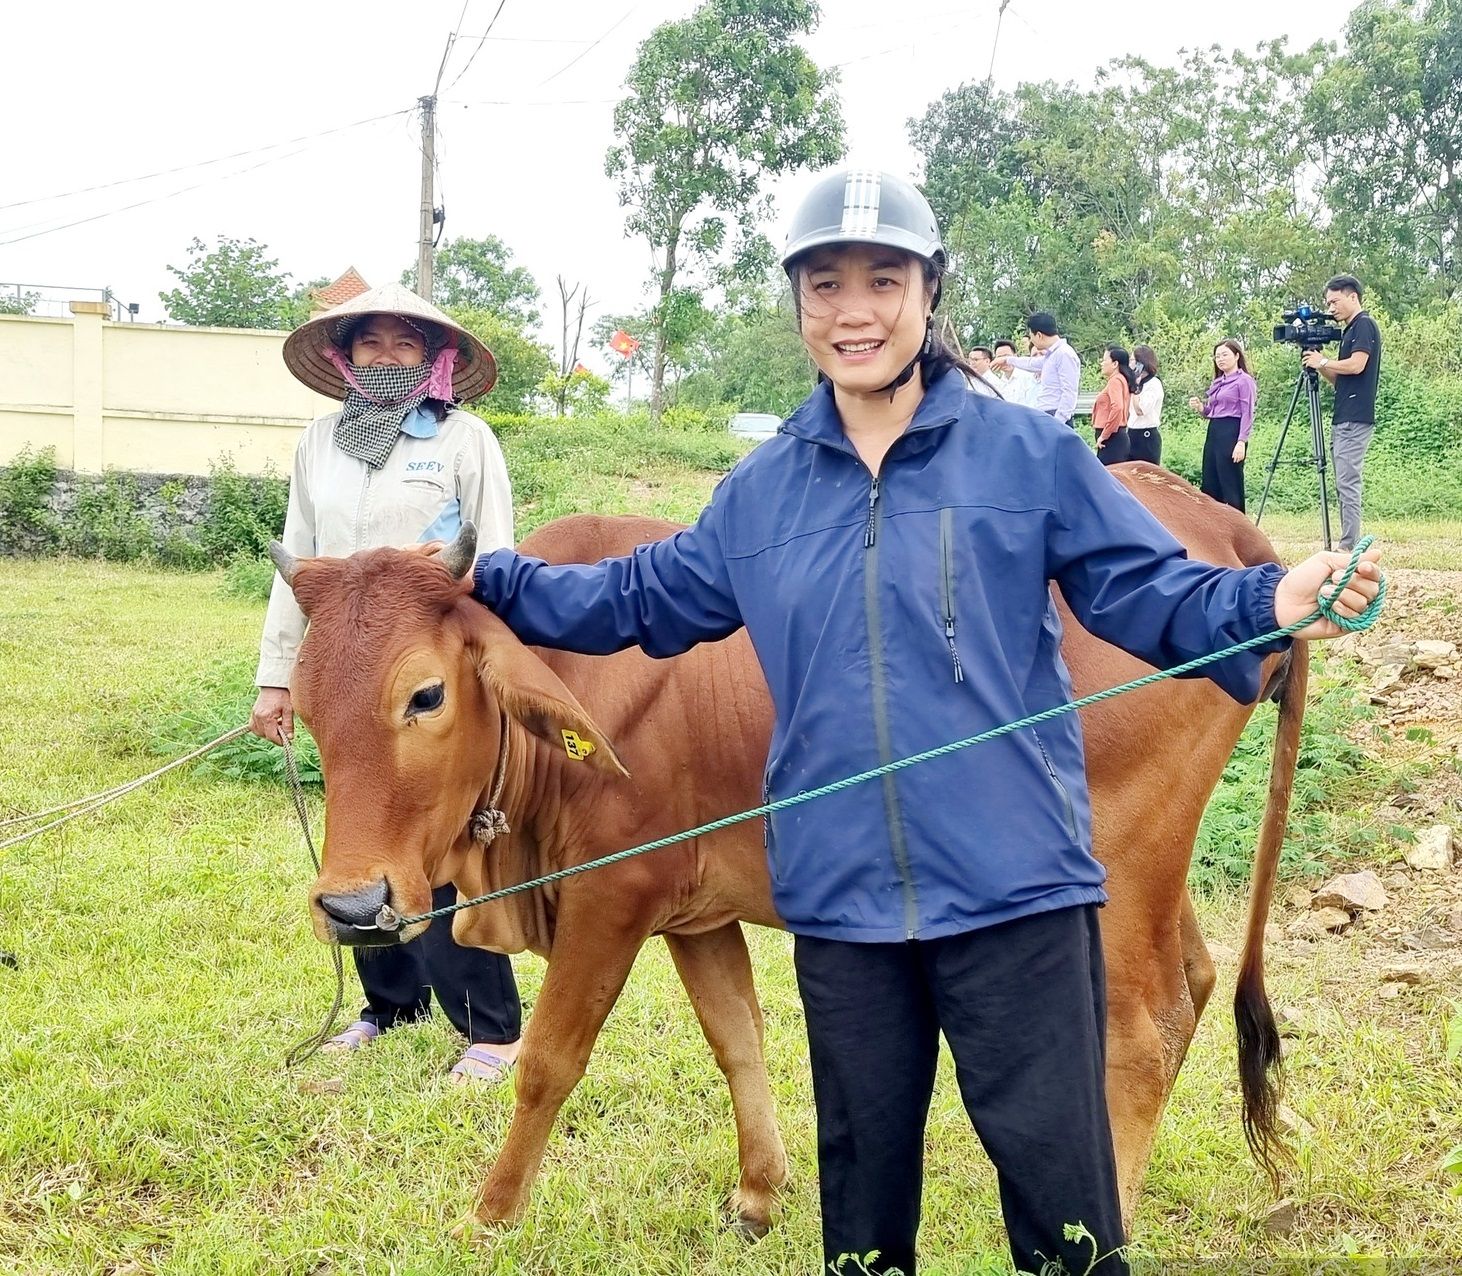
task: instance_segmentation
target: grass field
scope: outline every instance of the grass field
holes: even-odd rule
[[[768,1022],[770,1070],[795,1174],[771,1237],[751,1248],[717,1229],[718,1204],[736,1177],[728,1097],[661,945],[647,948],[553,1137],[527,1221],[476,1251],[448,1238],[505,1130],[509,1094],[453,1089],[443,1079],[460,1046],[442,1021],[396,1031],[348,1063],[317,1058],[296,1074],[281,1066],[287,1048],[317,1026],[332,993],[327,955],[308,932],[304,894],[312,873],[283,788],[196,772],[175,773],[122,804],[0,856],[0,945],[19,965],[0,969],[0,1272],[23,1274],[400,1274],[811,1273],[818,1247],[811,1097],[787,936],[762,930],[750,936]],[[1462,1070],[1446,1061],[1447,1000],[1435,989],[1382,1003],[1363,946],[1337,941],[1275,950],[1269,982],[1275,1003],[1329,1009],[1331,1026],[1295,1043],[1287,1102],[1307,1125],[1287,1190],[1297,1209],[1294,1230],[1274,1237],[1262,1225],[1273,1196],[1242,1145],[1229,1017],[1233,970],[1226,964],[1161,1131],[1137,1227],[1134,1260],[1142,1272],[1452,1272],[1462,1249],[1462,1213],[1439,1163],[1462,1138]],[[256,643],[262,607],[223,596],[220,578],[82,563],[0,562],[0,816],[40,808],[151,770],[154,731],[219,660],[246,659]],[[966,1276],[1007,1271],[992,1177],[962,1113],[946,1059],[930,1124],[923,1273]],[[1202,904],[1209,939],[1234,943],[1240,903],[1223,894]],[[1458,527],[1447,533],[1397,527],[1397,552],[1429,562]],[[523,957],[514,963],[530,1007],[543,966]]]

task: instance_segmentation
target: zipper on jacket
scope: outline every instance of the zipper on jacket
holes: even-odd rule
[[[763,817],[764,843],[772,867],[774,879],[780,878],[780,867],[776,851],[771,813],[767,812]],[[763,806],[767,806],[771,803],[769,774],[764,774],[764,778],[761,793]]]
[[[1060,778],[1038,733],[1033,727],[1031,733],[1036,742],[1049,776],[1061,795],[1063,801],[1068,830],[1074,841],[1077,837],[1077,832],[1073,804],[1068,790]]]
[[[954,683],[961,683],[964,679],[961,663],[955,640],[956,628],[954,599],[955,587],[953,552],[953,510],[945,506],[940,513],[940,554],[942,609],[945,636],[952,657]]]
[[[869,501],[869,520],[865,535],[865,611],[869,637],[869,660],[875,731],[880,763],[885,765],[894,760],[892,745],[879,606],[877,524],[883,511],[878,503],[879,479],[873,475]],[[881,779],[891,849],[903,889],[906,939],[915,940],[918,926],[917,900],[894,775],[888,772]]]

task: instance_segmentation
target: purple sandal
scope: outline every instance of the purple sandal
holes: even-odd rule
[[[489,1044],[477,1043],[469,1046],[460,1059],[448,1073],[455,1084],[471,1083],[492,1086],[498,1085],[507,1080],[515,1065],[516,1060],[509,1060],[495,1053]]]
[[[340,1033],[330,1039],[320,1047],[324,1051],[343,1053],[352,1052],[367,1044],[380,1034],[380,1029],[374,1024],[361,1020],[353,1023]]]

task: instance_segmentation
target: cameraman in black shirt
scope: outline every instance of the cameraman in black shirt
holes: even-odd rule
[[[1380,332],[1372,317],[1361,308],[1362,286],[1354,276],[1338,275],[1327,282],[1324,297],[1326,307],[1344,326],[1339,359],[1328,359],[1319,351],[1308,351],[1303,357],[1304,366],[1316,370],[1335,387],[1331,443],[1341,515],[1340,550],[1352,549],[1361,536],[1362,468],[1375,425],[1375,408],[1382,346]]]

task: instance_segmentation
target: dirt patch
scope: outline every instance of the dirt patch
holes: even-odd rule
[[[1324,645],[1327,671],[1365,685],[1375,716],[1354,728],[1354,742],[1392,770],[1397,782],[1355,815],[1377,826],[1388,849],[1369,864],[1386,892],[1383,908],[1356,910],[1352,922],[1329,932],[1311,915],[1330,901],[1314,881],[1281,893],[1272,914],[1274,948],[1298,959],[1317,955],[1315,945],[1343,946],[1359,964],[1350,968],[1367,987],[1362,998],[1375,1009],[1400,1014],[1440,996],[1462,995],[1462,740],[1462,571],[1391,569],[1385,608],[1374,629]],[[1450,864],[1421,870],[1408,865],[1404,855],[1423,837],[1436,844],[1439,824],[1452,831]]]

